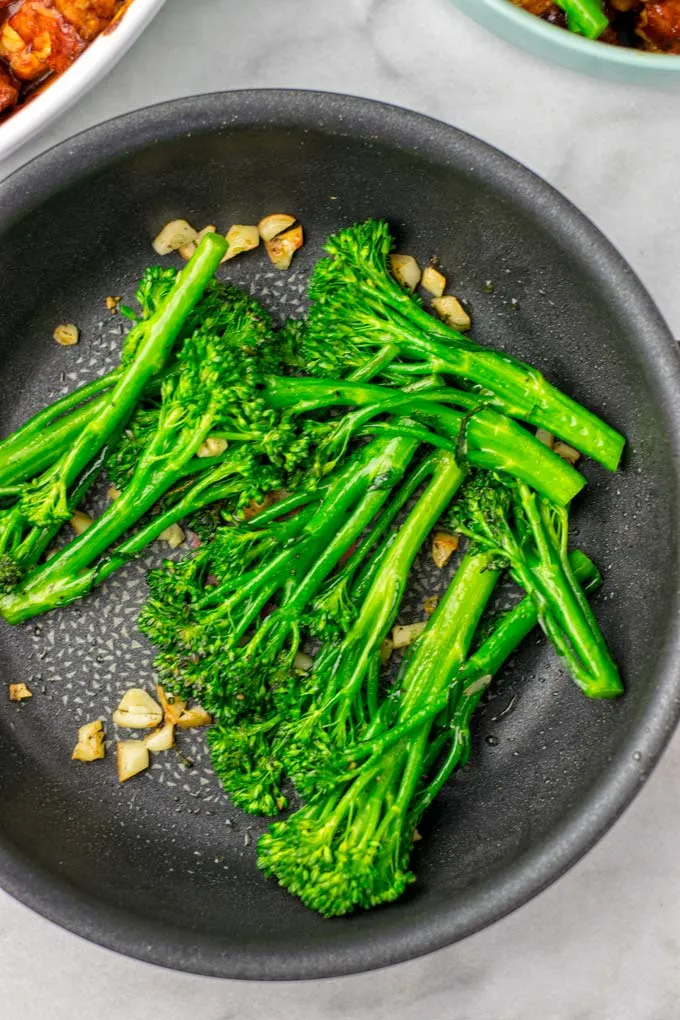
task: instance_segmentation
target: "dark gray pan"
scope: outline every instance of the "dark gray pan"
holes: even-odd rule
[[[105,368],[120,342],[103,327],[105,295],[126,293],[153,254],[148,241],[165,221],[181,214],[196,224],[254,222],[266,211],[293,210],[306,227],[308,241],[295,276],[272,281],[261,253],[240,264],[243,280],[254,275],[291,308],[327,232],[367,216],[388,216],[404,249],[423,259],[438,254],[457,291],[471,302],[478,337],[539,365],[555,383],[607,418],[631,440],[624,469],[616,478],[587,465],[591,486],[577,504],[576,539],[606,570],[606,586],[596,610],[625,675],[627,695],[615,704],[591,704],[577,692],[542,641],[532,641],[516,656],[478,727],[470,767],[451,783],[428,817],[413,858],[419,881],[404,899],[388,908],[329,922],[310,913],[255,869],[255,844],[261,825],[233,812],[208,777],[198,739],[188,745],[197,767],[185,770],[179,758],[118,789],[111,760],[90,768],[69,762],[77,721],[106,709],[130,682],[151,680],[149,648],[133,647],[135,600],[141,598],[141,566],[85,604],[18,631],[0,628],[2,683],[28,678],[37,695],[22,707],[0,700],[0,883],[44,916],[107,947],[169,967],[238,978],[301,979],[375,968],[437,949],[500,918],[555,880],[599,838],[640,788],[674,728],[680,703],[677,509],[680,406],[676,345],[641,284],[605,239],[565,199],[513,161],[455,129],[402,110],[357,99],[302,92],[258,91],[196,97],[145,110],[85,132],[24,167],[0,188],[0,426],[14,426],[59,387]],[[84,332],[80,348],[58,349],[50,336],[59,321],[76,321]]]

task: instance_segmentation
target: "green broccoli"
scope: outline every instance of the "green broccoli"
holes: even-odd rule
[[[305,332],[305,344],[324,342],[327,350],[334,347],[341,359],[349,353],[353,362],[362,354],[365,359],[388,346],[391,352],[396,350],[403,371],[405,365],[418,372],[451,374],[476,387],[502,412],[547,429],[611,469],[618,467],[624,444],[623,438],[605,423],[550,385],[536,369],[482,346],[429,315],[415,297],[401,288],[388,270],[388,257],[394,245],[386,222],[371,220],[345,229],[328,239],[325,247],[330,257],[320,260],[314,271],[309,290],[312,303]]]
[[[514,579],[535,600],[539,622],[577,684],[587,696],[594,698],[611,698],[623,693],[621,679],[590,606],[575,578],[567,553],[568,513],[564,508],[556,508],[523,484],[480,472],[469,480],[450,513],[450,525],[470,537],[478,547],[491,551],[499,562],[507,565]]]
[[[415,830],[420,816],[413,808],[414,800],[421,797],[426,778],[424,772],[432,720],[413,733],[408,741],[365,759],[347,776],[329,782],[322,775],[318,793],[312,792],[306,805],[287,819],[273,824],[258,842],[258,865],[308,906],[329,918],[397,899],[415,878],[408,868]],[[420,639],[400,682],[400,724],[446,689],[468,653],[478,622],[499,576],[488,553],[472,553],[465,558]]]
[[[45,526],[69,519],[72,509],[69,500],[70,489],[80,474],[115,432],[121,423],[129,417],[150,379],[162,370],[188,314],[201,295],[226,249],[226,241],[218,235],[211,234],[206,236],[185,269],[178,275],[170,292],[151,317],[138,323],[127,336],[126,347],[130,354],[100,413],[88,422],[64,455],[41,476],[27,485],[20,499],[21,511],[30,523]]]

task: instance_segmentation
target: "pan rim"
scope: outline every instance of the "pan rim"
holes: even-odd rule
[[[260,980],[299,980],[344,975],[389,966],[442,948],[499,920],[534,897],[573,866],[613,824],[641,788],[665,748],[680,715],[680,592],[668,612],[675,621],[660,657],[655,695],[601,778],[580,805],[532,851],[499,872],[492,893],[480,898],[473,888],[456,907],[443,905],[435,917],[413,913],[413,923],[383,932],[377,941],[370,934],[349,934],[341,946],[309,945],[304,951],[228,946],[217,937],[149,921],[88,897],[30,861],[0,833],[0,887],[49,920],[100,945],[153,964],[207,976]],[[170,101],[129,113],[88,129],[36,157],[5,180],[0,197],[0,233],[62,188],[132,152],[188,133],[287,125],[368,138],[446,159],[447,152],[464,153],[472,173],[489,176],[520,205],[527,204],[561,243],[577,252],[587,248],[595,276],[626,287],[632,326],[641,337],[639,351],[668,424],[676,483],[680,475],[680,357],[674,339],[652,299],[625,260],[597,228],[567,200],[537,175],[486,143],[447,124],[395,106],[351,96],[301,90],[253,89],[213,93]]]

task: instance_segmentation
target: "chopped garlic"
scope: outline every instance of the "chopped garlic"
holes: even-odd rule
[[[186,708],[186,701],[178,698],[174,695],[170,693],[166,693],[161,685],[156,685],[156,693],[162,707],[165,721],[174,724],[176,724]]]
[[[195,253],[197,249],[197,244],[193,240],[187,244],[181,246],[178,250],[179,255],[186,261],[192,258]]]
[[[102,720],[96,720],[80,727],[78,731],[78,741],[72,753],[72,759],[85,762],[103,759],[105,755],[105,733]]]
[[[229,246],[227,252],[221,262],[227,261],[242,253],[252,250],[258,247],[260,243],[260,234],[257,226],[249,225],[235,224],[230,227],[225,236]]]
[[[569,445],[559,440],[553,444],[553,451],[562,459],[573,466],[577,463],[581,456],[581,453]]]
[[[116,487],[112,485],[107,490],[107,497],[112,501],[116,499],[121,495],[121,491]]]
[[[79,339],[79,331],[77,326],[71,323],[58,325],[54,330],[53,337],[57,344],[64,346],[71,346],[77,344]]]
[[[17,702],[32,698],[32,693],[25,683],[11,683],[9,686],[9,700]]]
[[[421,284],[423,288],[435,298],[439,298],[443,295],[447,282],[446,277],[433,266],[429,264],[423,271]]]
[[[270,214],[262,219],[258,225],[258,231],[263,241],[270,241],[295,223],[295,217],[288,214]]]
[[[455,297],[449,295],[433,299],[432,305],[438,315],[446,324],[459,331],[468,331],[471,327],[471,318],[459,300]]]
[[[413,256],[402,254],[392,254],[389,256],[390,266],[392,274],[400,285],[414,292],[421,279],[421,270],[416,260]]]
[[[225,452],[228,447],[228,441],[222,438],[209,436],[201,445],[197,451],[197,457],[201,458],[214,457],[219,456]]]
[[[117,769],[119,782],[124,782],[148,768],[150,763],[149,750],[143,741],[131,739],[116,742],[117,754]]]
[[[314,666],[314,662],[311,656],[303,652],[297,652],[294,658],[294,666],[295,668],[304,672],[310,672]]]
[[[175,729],[173,723],[167,722],[162,726],[143,737],[143,741],[149,751],[156,753],[171,749],[175,744]]]
[[[551,449],[553,449],[555,441],[554,435],[549,431],[543,428],[537,428],[535,434],[537,441]]]
[[[160,533],[157,540],[165,542],[173,549],[177,548],[182,545],[185,540],[185,534],[183,530],[177,523],[171,525]]]
[[[75,510],[72,515],[69,522],[76,535],[82,535],[94,522],[92,517],[81,511]]]
[[[423,607],[425,612],[429,617],[433,614],[439,602],[439,596],[432,595],[427,597],[424,602]]]
[[[304,239],[302,227],[298,226],[278,235],[270,240],[265,240],[265,248],[272,264],[277,268],[284,271],[289,268],[295,251],[302,247]]]
[[[167,255],[196,241],[197,232],[185,219],[178,219],[169,222],[165,225],[153,241],[153,248],[159,256]]]
[[[392,640],[394,649],[399,649],[407,647],[415,641],[425,629],[428,621],[422,621],[406,625],[398,625],[393,628],[392,635]]]
[[[380,650],[380,659],[382,665],[386,665],[390,658],[394,650],[394,644],[390,637],[383,639]]]
[[[121,296],[107,296],[105,300],[106,308],[113,314],[115,314],[121,301]]]
[[[177,725],[182,729],[186,729],[200,727],[212,724],[212,716],[200,706],[195,706],[184,710],[177,721]]]
[[[205,236],[210,233],[216,233],[217,229],[215,225],[211,224],[202,228],[197,234],[195,241],[197,246]]]
[[[446,532],[438,531],[433,536],[431,555],[435,566],[441,569],[446,566],[454,552],[458,549],[459,539],[457,535],[451,534]]]
[[[156,701],[145,690],[138,688],[131,688],[125,693],[112,717],[115,725],[126,728],[149,728],[159,725],[163,718],[163,711]]]
[[[242,511],[243,519],[248,522],[259,513],[273,505],[276,502],[275,497],[275,491],[265,494],[259,503],[252,499],[248,505]]]

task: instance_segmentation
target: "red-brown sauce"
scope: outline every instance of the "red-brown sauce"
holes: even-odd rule
[[[609,20],[609,27],[599,39],[603,42],[656,52],[662,52],[680,55],[680,0],[606,0],[603,6]],[[567,28],[564,12],[553,0],[513,0],[514,3],[541,18]]]
[[[126,0],[0,0],[0,118],[5,117],[20,105],[66,70],[77,58],[92,40],[107,28],[127,4]]]

